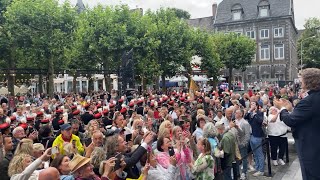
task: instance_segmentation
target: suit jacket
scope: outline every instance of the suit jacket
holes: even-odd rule
[[[292,113],[290,113],[286,110],[282,110],[280,114],[280,119],[288,126],[293,128],[293,136],[297,142],[298,153],[300,152],[299,156],[301,161],[304,165],[305,169],[312,175],[320,179],[320,166],[317,164],[320,162],[320,158],[319,154],[320,150],[320,144],[316,142],[320,139],[320,129],[319,131],[320,123],[320,103],[319,105],[320,99],[320,91],[309,91],[308,94],[310,95],[303,99],[297,104]]]
[[[0,164],[0,169],[1,179],[4,180],[10,180],[10,177],[8,175],[8,170],[9,164],[12,158],[13,158],[13,154],[11,153],[7,153],[3,159],[1,159]]]
[[[140,175],[139,172],[139,171],[136,165],[142,157],[147,151],[144,147],[140,146],[136,149],[136,150],[130,153],[124,155],[124,160],[126,164],[124,171],[128,173],[127,176],[127,178],[138,179]]]
[[[90,115],[89,112],[85,112],[85,113],[81,115],[81,119],[86,126],[89,122],[90,121],[95,118],[94,117],[91,113]]]

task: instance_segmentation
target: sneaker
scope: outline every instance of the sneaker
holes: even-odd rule
[[[242,173],[240,177],[240,180],[245,180],[246,178],[246,174],[244,173]]]
[[[248,173],[249,172],[255,172],[257,170],[251,165],[249,165]]]
[[[280,165],[283,165],[281,166],[285,165],[285,162],[281,159],[279,159],[278,161]]]
[[[253,174],[253,176],[258,177],[259,176],[263,176],[264,174],[264,172],[257,171],[257,172]]]
[[[274,166],[278,166],[278,164],[277,160],[272,160]]]

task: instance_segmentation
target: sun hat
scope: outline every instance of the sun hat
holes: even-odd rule
[[[84,157],[80,155],[76,154],[73,158],[69,163],[69,166],[71,170],[71,173],[74,173],[75,172],[82,167],[91,161],[91,158]]]

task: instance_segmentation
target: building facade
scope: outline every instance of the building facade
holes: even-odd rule
[[[233,81],[248,82],[256,82],[257,80],[266,81],[277,81],[282,80],[291,81],[297,77],[298,70],[297,45],[298,32],[295,26],[293,0],[223,0],[218,6],[215,2],[212,6],[212,16],[187,20],[190,26],[203,29],[207,31],[211,31],[223,33],[228,33],[233,32],[247,36],[255,41],[256,41],[256,53],[252,60],[252,64],[246,68],[245,72],[234,69]],[[222,75],[229,76],[227,71],[222,70]]]
[[[295,26],[293,0],[223,0],[218,6],[214,24],[214,32],[227,33],[233,32],[247,36],[256,42],[256,54],[252,60],[252,64],[248,66],[245,72],[238,70],[234,70],[234,81],[248,82],[267,81],[277,81],[282,80],[291,81],[297,77],[298,70],[297,66],[298,62],[297,53],[297,42],[298,32]],[[224,76],[228,76],[228,72],[224,72]]]

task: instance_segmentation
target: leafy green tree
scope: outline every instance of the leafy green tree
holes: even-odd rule
[[[309,19],[308,19],[304,26],[306,28],[305,29],[298,41],[298,55],[300,59],[298,66],[301,66],[301,63],[304,63],[303,67],[306,68],[320,68],[320,34],[318,34],[318,30],[320,29],[320,19],[316,18],[311,18]],[[304,62],[301,62],[301,54],[302,56],[302,61]],[[301,50],[301,44],[302,46],[302,53]]]
[[[176,16],[174,11],[169,9],[161,9],[154,13],[150,12],[145,13],[151,17],[153,22],[157,26],[154,34],[154,38],[159,40],[160,42],[159,46],[156,49],[156,60],[159,65],[159,70],[161,73],[161,78],[163,90],[165,90],[165,78],[174,76],[181,71],[181,66],[186,65],[190,65],[191,58],[194,53],[192,47],[192,38],[190,38],[190,28],[184,20],[180,19]]]
[[[194,48],[196,52],[195,55],[196,55],[201,58],[201,70],[205,72],[208,78],[209,77],[213,77],[215,81],[219,73],[221,67],[223,66],[220,60],[219,56],[217,52],[217,48],[213,38],[212,34],[208,33],[209,32],[198,30],[198,29],[194,31],[194,33],[196,37],[195,41],[193,43]]]
[[[184,10],[176,8],[167,8],[170,10],[174,11],[174,12],[176,16],[177,17],[183,19],[190,19],[191,16],[190,13]]]
[[[15,69],[15,48],[14,44],[11,43],[11,35],[8,31],[4,25],[5,23],[4,13],[6,12],[8,6],[11,4],[12,0],[0,0],[0,53],[0,66],[3,68],[7,69],[6,75],[4,80],[6,80],[8,89],[11,95],[15,95],[14,90],[15,76],[13,76],[12,72],[10,72],[11,69]]]
[[[22,1],[13,1],[11,5],[7,9],[5,16],[6,21],[5,26],[12,36],[11,40],[12,44],[17,44],[17,48],[22,50],[23,55],[29,55],[29,58],[19,58],[20,64],[33,64],[29,61],[35,60],[34,64],[41,68],[48,69],[48,93],[50,97],[53,97],[54,85],[53,81],[55,64],[57,68],[64,68],[68,62],[66,56],[65,58],[66,49],[70,48],[72,40],[72,31],[74,30],[75,24],[76,11],[68,2],[61,5],[55,0],[24,0]]]
[[[137,46],[136,34],[137,24],[141,15],[141,13],[137,11],[131,11],[128,6],[104,7],[100,5],[91,10],[87,10],[86,12],[81,14],[78,23],[78,27],[75,32],[74,53],[74,59],[89,63],[92,68],[96,68],[98,65],[102,65],[105,75],[107,89],[110,89],[110,79],[109,75],[118,71],[120,66],[123,53]]]
[[[255,48],[256,46],[254,41],[244,36],[233,33],[228,33],[230,34],[216,34],[213,36],[213,40],[216,45],[216,49],[218,54],[219,54],[220,60],[228,71],[229,71],[229,79],[228,83],[231,84],[232,77],[232,73],[233,69],[240,69],[244,71],[246,68],[246,66],[250,65],[252,61],[252,59],[255,53]]]

